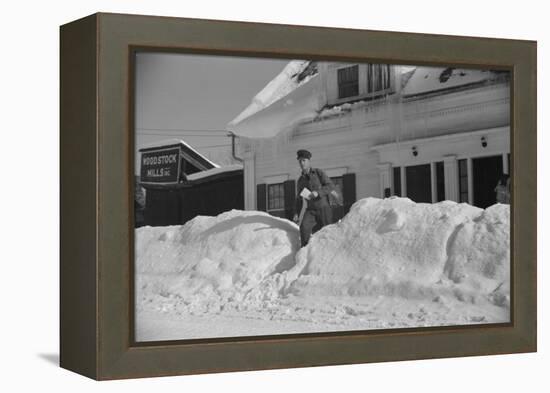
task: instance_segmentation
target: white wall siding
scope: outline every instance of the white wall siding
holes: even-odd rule
[[[469,157],[479,153],[480,145],[479,137],[471,137],[472,131],[509,127],[510,116],[509,83],[499,83],[450,93],[406,99],[401,103],[394,97],[356,104],[351,111],[305,123],[296,129],[288,142],[273,149],[265,148],[255,150],[254,174],[255,184],[261,184],[271,176],[288,175],[288,179],[298,179],[300,171],[296,159],[296,150],[306,149],[312,152],[312,166],[324,169],[345,167],[348,173],[355,173],[357,199],[369,196],[382,197],[379,163],[387,163],[396,166],[442,161],[445,154],[465,154],[455,149],[465,148]],[[387,144],[394,145],[416,143],[425,138],[431,138],[455,134],[459,139],[419,145],[419,155],[413,158],[409,147],[405,148],[373,149],[371,147]],[[491,133],[488,149],[482,149],[484,154],[493,153],[505,154],[510,151],[508,132]],[[247,193],[256,193],[255,187]]]

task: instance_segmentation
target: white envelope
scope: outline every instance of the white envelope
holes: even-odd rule
[[[312,194],[310,190],[306,188],[305,188],[301,191],[300,196],[309,200]]]

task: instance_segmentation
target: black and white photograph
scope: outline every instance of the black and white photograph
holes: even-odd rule
[[[510,190],[511,186],[510,111],[510,71],[447,65],[410,65],[143,51],[135,53],[134,152],[134,222],[135,226],[134,277],[135,340],[139,342],[491,324],[510,323]]]
[[[6,338],[1,391],[109,392],[161,392],[316,393],[355,392],[490,393],[547,392],[550,349],[548,312],[550,272],[544,265],[550,256],[549,168],[550,82],[550,26],[543,2],[462,1],[449,3],[434,0],[330,3],[310,0],[273,2],[202,0],[197,2],[100,0],[45,2],[5,2],[0,27],[5,38],[3,70],[3,229],[2,336]]]

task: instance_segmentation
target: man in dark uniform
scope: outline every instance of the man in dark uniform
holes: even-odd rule
[[[303,203],[307,204],[300,226],[301,243],[302,247],[307,244],[312,234],[319,230],[324,226],[332,223],[332,211],[328,199],[329,193],[334,189],[334,185],[325,172],[320,169],[311,167],[310,159],[312,155],[308,150],[299,150],[297,153],[297,159],[302,171],[297,183],[297,195],[295,209],[294,221],[298,222]],[[302,191],[307,188],[311,193],[305,197],[301,196]]]

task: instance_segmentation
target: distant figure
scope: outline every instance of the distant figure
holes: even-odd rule
[[[332,210],[329,202],[328,195],[335,189],[334,185],[325,172],[320,169],[311,167],[310,159],[312,155],[308,150],[299,150],[297,153],[297,159],[302,171],[297,183],[297,195],[295,207],[295,214],[293,220],[298,223],[300,228],[301,246],[304,247],[308,242],[312,234],[319,230],[324,226],[332,223]]]
[[[494,190],[496,194],[496,202],[503,204],[510,204],[510,176],[504,173],[500,178]]]

